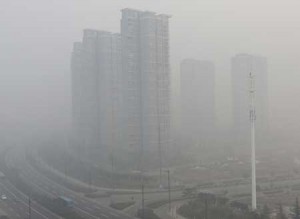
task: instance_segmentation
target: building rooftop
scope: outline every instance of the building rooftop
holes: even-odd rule
[[[150,11],[146,10],[148,11],[144,11],[130,8],[125,8],[121,10],[122,12],[127,11],[135,12],[145,14],[154,15],[162,17],[170,18],[171,16],[172,15],[162,14],[157,14],[156,12]]]

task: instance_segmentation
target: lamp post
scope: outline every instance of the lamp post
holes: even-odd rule
[[[252,209],[254,212],[257,208],[256,191],[256,165],[255,146],[255,122],[256,118],[255,111],[255,81],[254,77],[251,72],[249,76],[250,83],[250,87],[249,91],[250,97],[250,113],[251,133],[251,156],[252,176]]]
[[[28,204],[28,218],[31,219],[31,198],[29,195]]]
[[[170,170],[166,170],[166,171],[168,175],[168,197],[169,207],[169,211],[171,211],[171,190],[170,175]]]

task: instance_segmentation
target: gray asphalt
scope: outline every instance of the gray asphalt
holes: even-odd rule
[[[6,195],[7,199],[2,201],[6,206],[8,213],[11,218],[29,218],[29,200],[28,196],[27,196],[14,187],[9,181],[5,180],[1,180],[0,185],[1,193]],[[61,219],[61,218],[50,211],[43,207],[39,204],[32,200],[31,203],[31,219]]]
[[[44,175],[37,171],[27,162],[23,155],[16,151],[10,151],[7,155],[6,159],[10,166],[16,167],[21,170],[21,176],[24,181],[40,192],[54,198],[62,195],[71,198],[74,202],[73,209],[84,218],[91,219],[133,219],[134,217],[129,216],[122,212],[106,207],[102,206],[97,203],[87,199],[73,191],[59,184],[48,178]]]

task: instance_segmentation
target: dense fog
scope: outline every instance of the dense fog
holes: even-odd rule
[[[163,199],[171,202],[171,187],[175,197],[181,200],[182,191],[192,202],[169,205],[170,209],[188,218],[202,218],[191,206],[204,209],[206,215],[214,215],[216,211],[207,209],[207,203],[218,203],[228,199],[241,209],[240,203],[251,206],[250,195],[252,190],[252,211],[254,188],[258,191],[258,213],[263,219],[264,205],[277,214],[294,215],[290,209],[298,195],[299,179],[300,152],[299,148],[300,102],[297,97],[300,92],[300,45],[299,0],[209,0],[126,0],[47,0],[1,0],[0,5],[0,166],[0,171],[10,180],[0,182],[2,200],[11,199],[7,191],[22,199],[19,190],[36,201],[35,209],[48,218],[57,218],[52,213],[68,218],[90,218],[101,215],[105,218],[125,218],[129,215],[145,218],[144,189],[151,194],[147,204]],[[74,209],[90,206],[92,197],[111,207],[124,210],[111,204],[116,202],[135,206],[134,214],[130,211],[117,215],[94,208],[83,213],[59,207],[61,195],[71,199],[68,189],[74,190]],[[75,203],[81,191],[87,198],[86,204]],[[156,214],[165,219],[163,207]],[[202,196],[203,189],[214,197]],[[196,198],[189,195],[195,191],[199,193]],[[243,218],[238,214],[234,214],[230,218]],[[164,194],[156,197],[156,189]],[[243,214],[244,218],[252,218],[251,214]],[[22,215],[21,211],[8,216]],[[24,197],[25,207],[29,205]],[[258,184],[252,180],[257,177]],[[37,213],[33,218],[40,218]]]

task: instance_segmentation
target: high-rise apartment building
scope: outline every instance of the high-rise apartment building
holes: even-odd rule
[[[103,154],[108,155],[104,149],[113,146],[119,146],[119,153],[126,151],[137,156],[142,150],[162,155],[170,143],[170,75],[169,52],[169,15],[159,15],[153,12],[124,9],[122,11],[121,34],[115,34],[89,29],[85,30],[82,42],[75,43],[72,55],[73,124],[75,140],[81,148],[100,148]]]
[[[127,9],[122,9],[121,29],[122,41],[123,84],[124,99],[123,97],[124,126],[123,128],[126,132],[124,136],[129,149],[133,151],[141,151],[139,150],[150,151],[165,150],[169,143],[170,139],[170,75],[169,52],[169,16],[165,15],[158,15],[152,12]]]
[[[213,63],[209,61],[205,61],[190,59],[186,59],[181,62],[180,70],[181,94],[181,126],[182,144],[195,147],[202,146],[207,146],[214,136],[215,126],[215,68]]]
[[[231,62],[232,72],[232,80],[233,114],[233,130],[235,138],[235,143],[236,147],[242,149],[249,148],[250,142],[250,132],[249,109],[250,105],[249,86],[250,86],[249,77],[250,73],[254,76],[255,86],[255,97],[256,119],[256,126],[257,140],[259,144],[268,130],[268,74],[267,59],[264,57],[256,56],[248,54],[238,54],[232,58]]]
[[[112,145],[118,145],[120,138],[120,129],[119,125],[120,121],[121,87],[120,88],[121,70],[121,38],[120,34],[114,34],[109,32],[86,29],[81,43],[75,43],[72,56],[72,85],[73,107],[73,126],[75,139],[79,146],[85,149],[89,149],[93,148],[98,149],[107,149]]]

